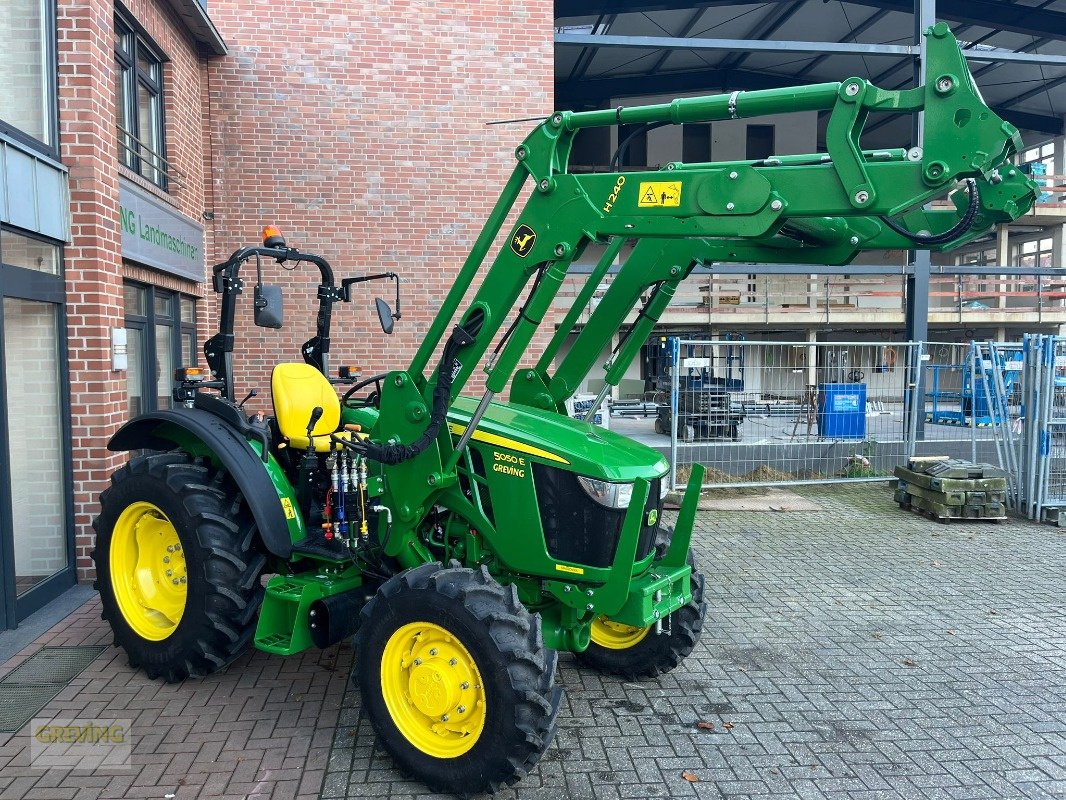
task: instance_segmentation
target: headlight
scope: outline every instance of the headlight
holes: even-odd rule
[[[576,476],[581,486],[592,499],[599,504],[608,508],[617,509],[627,508],[631,502],[633,483],[614,483],[581,476]]]

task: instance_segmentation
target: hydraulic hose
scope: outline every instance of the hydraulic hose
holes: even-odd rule
[[[980,204],[980,199],[976,181],[971,178],[965,180],[969,199],[967,208],[962,217],[952,228],[942,233],[934,235],[914,234],[885,215],[879,218],[892,230],[917,244],[924,245],[935,245],[947,243],[966,233],[972,226],[977,214]]]
[[[461,368],[456,356],[457,350],[474,342],[474,337],[457,324],[443,349],[437,372],[437,383],[434,389],[432,406],[429,424],[419,438],[410,444],[391,443],[381,444],[368,441],[362,444],[362,449],[367,457],[382,464],[395,465],[411,459],[423,452],[434,442],[442,426],[446,421],[452,385],[455,377]]]

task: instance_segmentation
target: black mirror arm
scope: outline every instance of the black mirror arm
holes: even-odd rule
[[[386,272],[364,276],[345,278],[341,280],[341,290],[344,302],[351,302],[351,286],[361,283],[375,280],[388,279],[395,281],[396,291],[396,310],[393,314],[393,319],[400,319],[400,302],[399,275],[393,272]]]

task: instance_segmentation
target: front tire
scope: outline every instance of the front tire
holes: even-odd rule
[[[266,562],[256,548],[256,528],[239,493],[223,471],[214,470],[185,453],[160,453],[134,458],[112,476],[112,485],[100,495],[101,514],[92,522],[97,535],[93,556],[102,604],[102,618],[107,620],[133,667],[143,668],[151,679],[161,677],[169,682],[205,676],[226,666],[243,653],[253,637],[264,592],[259,579]]]
[[[435,563],[420,566],[390,578],[364,608],[356,643],[357,662],[352,676],[360,688],[365,709],[380,741],[401,769],[437,791],[467,794],[496,790],[517,781],[537,763],[553,739],[562,692],[554,683],[557,653],[543,645],[538,618],[524,609],[513,587],[504,588],[484,569],[444,568]]]
[[[629,680],[653,678],[675,669],[693,650],[701,635],[706,607],[704,596],[705,582],[704,576],[698,572],[691,550],[687,561],[692,569],[691,580],[692,598],[690,602],[673,613],[663,625],[669,624],[669,630],[657,635],[653,626],[641,628],[616,623],[602,616],[593,621],[590,646],[576,656],[581,663],[603,673],[617,675]],[[672,530],[663,527],[658,536],[657,550],[665,552]]]

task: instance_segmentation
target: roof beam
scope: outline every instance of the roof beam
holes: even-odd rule
[[[621,98],[648,95],[720,92],[731,90],[755,90],[807,85],[805,81],[789,76],[758,71],[714,69],[560,82],[556,84],[556,107],[563,108],[592,104],[611,103]],[[1064,131],[1062,118],[1012,110],[1010,106],[1017,102],[1022,102],[1044,90],[1040,87],[992,109],[996,114],[1020,128],[1058,136]],[[883,119],[865,127],[866,132],[878,129],[898,115],[885,115]],[[1052,83],[1066,83],[1066,75]]]
[[[973,25],[1038,36],[1054,31],[1066,31],[1066,13],[994,0],[937,0],[936,11],[938,18]],[[752,5],[776,2],[789,2],[793,0],[555,0],[555,13],[557,18],[595,15],[599,13],[631,13],[711,7]],[[904,13],[911,15],[914,7],[913,0],[848,0],[855,4]]]
[[[574,80],[583,78],[588,69],[591,65],[598,51],[598,47],[591,47],[582,51],[576,60],[569,79]],[[599,30],[608,31],[615,21],[618,15],[600,15],[592,30]]]
[[[992,110],[1003,119],[1021,129],[1057,136],[1062,135],[1064,131],[1064,118],[1047,116],[1029,112],[1019,111],[1002,105]]]
[[[752,90],[790,87],[803,84],[788,76],[783,76],[765,72],[712,68],[705,70],[622,76],[561,82],[556,83],[556,106],[562,108],[593,103],[609,102],[615,98],[649,95],[682,93],[719,92],[728,89]]]
[[[807,53],[826,53],[844,55],[888,56],[895,57],[916,55],[917,49],[907,45],[855,44],[800,41],[769,41],[735,38],[721,39],[648,36],[571,34],[555,34],[556,46],[604,47],[699,51]]]
[[[860,36],[880,21],[891,12],[887,10],[881,9],[876,11],[839,41],[839,43],[846,43],[853,42]],[[829,54],[821,54],[795,73],[796,77],[803,77],[829,58]]]
[[[868,44],[781,40],[689,38],[678,37],[578,34],[556,34],[554,40],[557,46],[604,47],[700,51],[740,51],[746,54],[754,52],[803,53],[896,57],[917,55],[917,48],[909,45]],[[1005,50],[978,50],[964,47],[963,56],[970,60],[988,62],[1002,62],[1066,66],[1066,55],[1045,55]],[[875,86],[879,79],[897,70],[901,64],[874,78]]]
[[[706,8],[697,8],[690,18],[676,35],[681,38],[686,38],[706,12]],[[650,73],[655,73],[661,70],[664,64],[671,54],[671,51],[665,51],[656,61],[648,71]]]
[[[787,22],[803,7],[805,0],[800,0],[787,5],[784,4],[775,9],[771,9],[769,13],[749,29],[742,38],[750,40],[768,39]],[[736,69],[750,56],[751,52],[742,52],[728,58],[722,66],[728,69]]]

